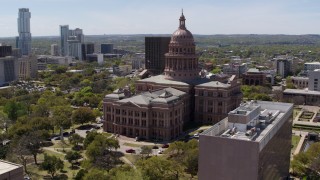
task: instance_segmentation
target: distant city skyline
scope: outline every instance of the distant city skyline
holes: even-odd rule
[[[59,25],[68,25],[73,29],[78,27],[83,29],[85,35],[118,34],[171,34],[173,29],[177,28],[178,19],[172,20],[173,17],[179,17],[182,7],[186,18],[187,28],[191,30],[194,34],[320,34],[320,13],[318,9],[320,2],[313,0],[260,0],[262,1],[248,0],[243,1],[237,0],[220,1],[200,0],[196,1],[186,0],[176,0],[172,1],[166,0],[158,1],[136,0],[132,1],[126,0],[113,1],[109,0],[30,0],[26,1],[22,0],[1,1],[0,16],[0,37],[13,37],[18,35],[17,26],[17,13],[19,8],[28,8],[32,12],[31,25],[31,32],[33,36],[60,36]]]

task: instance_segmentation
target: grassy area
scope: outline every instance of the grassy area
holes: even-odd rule
[[[292,145],[291,152],[293,153],[295,150],[301,138],[300,136],[293,135],[292,138]]]
[[[132,147],[142,147],[143,145],[136,144],[132,143],[128,143],[126,142],[122,145]]]
[[[69,142],[68,140],[64,140],[64,143],[59,140],[57,141],[55,141],[54,145],[51,147],[58,148],[72,148],[72,146]]]
[[[77,173],[80,170],[76,169],[71,169],[71,164],[63,158],[66,155],[49,150],[45,150],[44,149],[44,153],[41,154],[38,155],[38,162],[41,163],[44,159],[44,154],[45,153],[49,155],[53,155],[60,158],[60,159],[64,161],[64,167],[62,171],[63,172],[57,172],[57,174],[63,174],[69,177],[67,178],[69,179],[73,179],[73,178]],[[40,170],[38,165],[33,164],[29,164],[27,167],[29,172],[32,179],[42,179],[46,176],[47,177],[48,175],[47,171]]]
[[[112,134],[107,132],[103,132],[100,134],[102,134],[107,137],[113,136],[112,135]]]
[[[124,157],[129,160],[132,164],[135,164],[140,158],[140,156],[139,155],[131,154],[125,154]]]
[[[301,108],[297,109],[298,108],[294,108],[293,113],[293,118],[294,118],[301,112]]]

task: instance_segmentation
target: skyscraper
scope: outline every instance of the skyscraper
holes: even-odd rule
[[[69,34],[69,26],[67,25],[60,25],[60,44],[61,52],[61,56],[68,56],[69,54],[68,40]]]
[[[67,55],[74,57],[79,60],[81,60],[83,59],[82,54],[82,44],[84,40],[83,30],[79,28],[77,28],[73,30],[69,30],[69,36],[67,41],[69,48],[69,54]]]
[[[169,43],[171,38],[169,37],[145,37],[145,64],[146,68],[154,74],[159,74],[163,73],[165,66],[165,53],[169,52]]]
[[[31,54],[31,38],[30,27],[30,23],[31,13],[30,13],[28,8],[21,8],[20,10],[19,8],[18,21],[18,31],[19,35],[18,44],[18,48],[20,48],[22,55],[27,55]]]

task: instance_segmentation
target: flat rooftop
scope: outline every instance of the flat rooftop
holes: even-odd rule
[[[292,94],[307,95],[311,95],[320,96],[320,91],[315,91],[300,89],[286,89],[282,92],[285,94]]]
[[[3,174],[11,171],[22,167],[22,165],[20,165],[9,162],[1,160],[0,161],[0,174]]]
[[[253,101],[246,103],[242,103],[239,107],[234,110],[229,112],[228,117],[222,120],[207,130],[200,135],[219,137],[239,140],[252,141],[257,142],[263,144],[267,144],[262,142],[265,140],[269,140],[272,138],[264,138],[269,135],[274,135],[282,125],[292,114],[293,104],[287,103],[272,102],[262,101]]]

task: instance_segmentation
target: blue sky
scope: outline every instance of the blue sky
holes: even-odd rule
[[[89,35],[98,34],[170,34],[176,30],[178,26],[178,19],[181,13],[182,7],[187,20],[186,23],[188,29],[194,34],[320,34],[320,0],[0,0],[0,37],[17,36],[17,17],[19,8],[29,8],[31,12],[31,32],[33,36],[59,35],[59,25],[67,24],[72,28],[78,27],[83,29],[85,34]]]

